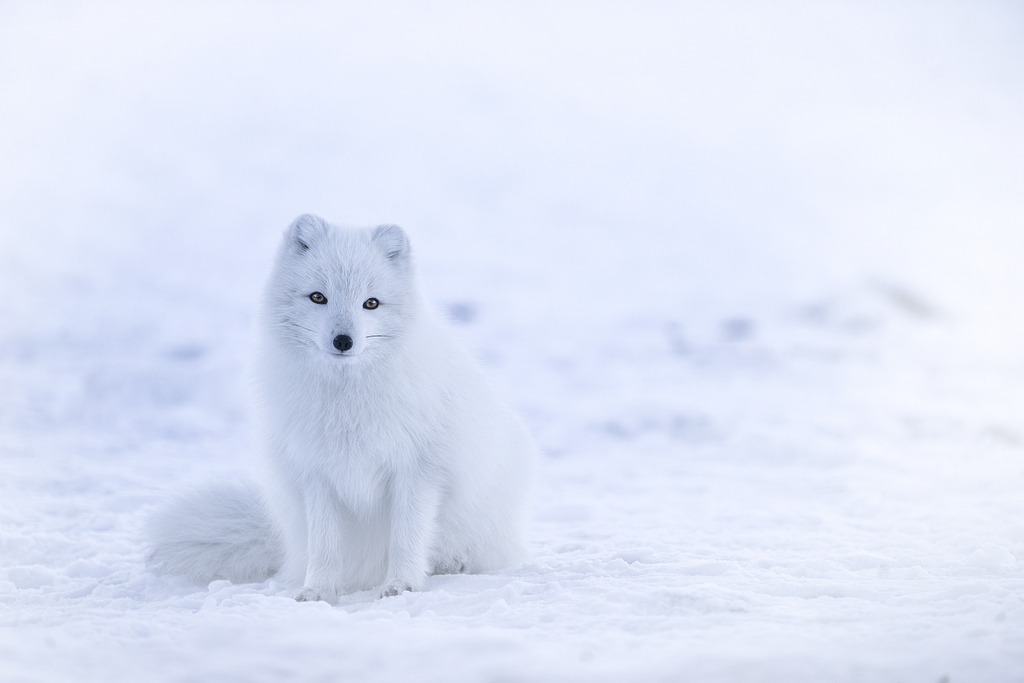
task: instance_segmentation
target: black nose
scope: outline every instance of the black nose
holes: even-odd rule
[[[333,343],[334,347],[340,351],[344,352],[352,348],[353,344],[353,341],[351,337],[347,335],[339,335],[334,338]]]

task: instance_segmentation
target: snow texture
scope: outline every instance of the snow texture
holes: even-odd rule
[[[390,3],[4,3],[0,17],[0,681],[1024,681],[1024,16],[1019,3]],[[278,583],[194,585],[147,567],[142,530],[164,500],[191,485],[242,479],[253,464],[246,371],[254,307],[282,230],[304,211],[349,224],[398,223],[410,233],[426,292],[530,427],[542,450],[527,563],[500,572],[432,577],[423,591],[378,600],[359,592],[336,605],[294,602]]]

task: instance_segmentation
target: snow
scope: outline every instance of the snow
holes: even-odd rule
[[[1,681],[622,681],[1024,681],[1024,287],[1024,15],[1013,3],[421,4],[37,4],[0,7],[0,615]],[[149,511],[189,483],[244,476],[252,460],[245,369],[253,307],[278,237],[291,218],[308,211],[351,224],[397,222],[410,231],[426,291],[530,426],[543,450],[528,564],[484,575],[432,577],[425,591],[381,600],[357,593],[337,605],[295,603],[278,583],[197,587],[147,570],[141,529]]]

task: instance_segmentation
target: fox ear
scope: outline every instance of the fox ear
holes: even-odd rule
[[[402,261],[406,259],[410,252],[409,241],[403,229],[396,225],[381,225],[374,228],[371,238],[373,242],[379,246],[391,261]]]
[[[327,228],[326,222],[321,218],[312,214],[303,214],[293,221],[286,232],[285,239],[295,250],[302,252],[309,250],[310,244],[314,243]]]

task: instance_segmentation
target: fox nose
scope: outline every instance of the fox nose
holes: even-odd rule
[[[346,351],[352,348],[353,344],[353,341],[351,337],[347,335],[339,335],[334,338],[333,343],[335,348],[342,352]]]

